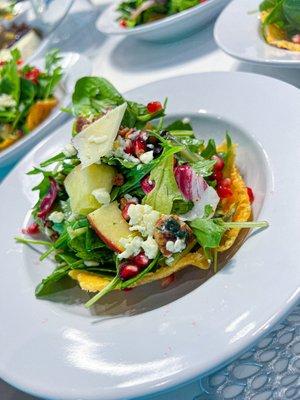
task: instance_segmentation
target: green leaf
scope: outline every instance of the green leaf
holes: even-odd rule
[[[187,213],[194,207],[194,203],[191,201],[186,201],[182,199],[183,200],[174,200],[171,214],[182,215]]]
[[[178,146],[171,146],[170,144],[166,144],[163,152],[160,157],[153,160],[147,164],[140,164],[133,168],[127,170],[126,176],[126,180],[125,184],[118,188],[117,187],[112,191],[111,196],[112,201],[117,197],[125,194],[129,194],[130,192],[135,190],[139,188],[141,180],[153,170],[161,161],[169,156],[179,152],[182,148]]]
[[[181,120],[176,120],[164,128],[167,131],[171,133],[174,131],[189,131],[189,132],[193,131],[192,125],[190,123],[186,123]]]
[[[203,158],[197,162],[191,163],[191,166],[196,173],[201,176],[204,177],[210,176],[213,172],[213,168],[215,164],[216,161],[214,160],[207,160]]]
[[[172,210],[174,200],[182,199],[182,195],[178,187],[175,179],[173,165],[174,167],[174,155],[169,156],[164,158],[157,166],[152,169],[150,174],[150,178],[155,184],[154,189],[148,194],[147,194],[143,200],[143,204],[148,204],[154,209],[164,214],[170,214]]]
[[[66,282],[62,282],[63,279],[68,277],[68,273],[70,270],[70,266],[66,265],[67,266],[59,267],[52,272],[48,277],[44,278],[40,284],[36,287],[35,294],[38,297],[48,296],[49,295],[57,292],[66,289]],[[69,281],[68,279],[68,284],[72,284],[72,286],[76,286],[74,284],[75,282],[70,279]]]
[[[198,243],[202,246],[204,250],[209,249],[215,248],[219,246],[224,233],[225,233],[226,229],[225,227],[221,226],[217,223],[216,223],[214,219],[198,218],[191,222],[190,225],[197,239]]]
[[[202,152],[201,155],[203,158],[210,159],[212,156],[217,154],[216,144],[214,140],[213,139],[209,139],[209,140],[206,147]]]

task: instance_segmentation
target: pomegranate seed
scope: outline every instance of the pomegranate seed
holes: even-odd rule
[[[27,228],[23,228],[22,231],[23,234],[33,235],[34,234],[38,234],[40,232],[39,227],[39,225],[38,224],[34,222],[35,223],[30,224]]]
[[[132,155],[134,154],[134,146],[132,141],[128,139],[127,138],[124,150],[125,153]]]
[[[25,78],[33,82],[34,83],[38,83],[38,77],[39,79],[40,72],[38,68],[35,67],[29,71],[25,73]]]
[[[249,187],[247,187],[247,191],[250,202],[251,203],[253,203],[254,199],[254,194],[251,188]]]
[[[297,34],[292,37],[292,42],[296,44],[300,44],[300,34]]]
[[[163,109],[162,104],[158,101],[154,101],[147,104],[147,109],[149,113],[154,113],[158,112]]]
[[[147,147],[146,142],[146,141],[139,136],[134,140],[133,144],[134,148],[134,154],[138,157],[145,152]]]
[[[165,278],[161,281],[161,286],[163,289],[167,287],[173,282],[174,282],[175,278],[175,274],[174,273]]]
[[[221,171],[215,171],[211,176],[212,179],[217,181],[218,182],[222,180],[223,179],[223,175]]]
[[[19,66],[23,64],[23,60],[22,59],[18,59],[20,60],[17,60],[17,65]]]
[[[124,288],[123,290],[124,292],[128,292],[134,289],[132,288],[126,287],[128,288]]]
[[[214,171],[221,171],[224,167],[224,160],[220,157],[221,156],[216,155],[212,156],[212,159],[216,161],[216,162],[214,166]]]
[[[231,179],[229,178],[226,178],[222,179],[219,183],[220,186],[227,187],[231,187]]]
[[[139,273],[139,269],[136,265],[127,263],[128,262],[125,262],[121,264],[120,263],[119,272],[120,279],[124,281],[134,277]]]
[[[219,185],[217,187],[217,192],[220,198],[222,199],[230,197],[234,194],[233,193],[230,187],[226,187]]]
[[[148,266],[149,264],[149,258],[143,253],[139,253],[138,255],[132,258],[132,262],[140,268],[144,268]]]
[[[141,187],[145,194],[147,194],[151,192],[155,186],[155,184],[151,179],[150,181],[149,175],[145,177],[144,177],[141,182]]]
[[[122,19],[119,21],[119,26],[123,28],[126,28],[127,27],[127,23],[126,20]]]

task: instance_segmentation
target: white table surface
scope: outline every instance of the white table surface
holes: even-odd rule
[[[103,76],[110,80],[121,92],[132,89],[149,82],[172,76],[197,72],[218,71],[242,71],[268,75],[285,81],[299,87],[300,83],[300,69],[289,69],[260,66],[242,63],[231,58],[218,49],[213,38],[213,23],[200,32],[183,40],[167,44],[157,44],[140,41],[131,38],[113,37],[107,37],[96,30],[94,24],[99,14],[104,8],[93,8],[87,0],[75,0],[73,7],[63,23],[57,30],[51,41],[52,47],[59,47],[64,51],[75,51],[83,53],[90,57],[94,63],[93,74]],[[195,382],[169,393],[151,397],[152,400],[193,400],[201,391],[199,382]],[[0,400],[38,400],[32,396],[22,393],[0,380]],[[204,399],[219,399],[224,397],[210,395]],[[203,94],[199,93],[199,98]]]

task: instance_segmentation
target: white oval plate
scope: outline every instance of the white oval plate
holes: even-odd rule
[[[266,43],[260,31],[259,6],[262,0],[233,0],[224,10],[219,17],[215,25],[214,32],[215,39],[219,47],[229,55],[243,61],[255,63],[259,63],[277,66],[294,67],[300,66],[300,52],[294,52],[277,48]]]
[[[299,234],[300,202],[299,158],[300,92],[294,87],[274,79],[254,74],[217,72],[175,77],[153,83],[131,91],[125,96],[130,99],[143,102],[168,98],[168,111],[172,118],[190,116],[202,138],[214,137],[220,141],[226,130],[231,130],[233,139],[239,144],[239,165],[249,186],[253,187],[255,195],[254,217],[270,221],[270,228],[249,238],[225,268],[199,287],[199,274],[192,269],[184,271],[174,284],[162,291],[158,283],[143,286],[130,292],[110,294],[91,311],[83,307],[84,296],[79,289],[63,292],[51,301],[34,299],[34,286],[54,265],[40,265],[35,251],[14,243],[13,238],[28,221],[30,208],[35,200],[30,190],[34,182],[25,172],[41,161],[59,151],[70,139],[71,121],[33,149],[18,165],[0,186],[0,195],[3,206],[0,210],[1,229],[0,332],[0,376],[9,383],[36,396],[60,400],[106,400],[127,399],[163,390],[208,373],[235,356],[261,336],[299,300]],[[278,103],[278,98],[290,100]]]
[[[77,53],[68,52],[61,54],[63,58],[61,62],[64,74],[61,82],[56,91],[56,95],[59,101],[59,103],[51,113],[48,118],[41,123],[38,127],[8,148],[0,153],[0,168],[14,163],[20,158],[39,141],[49,133],[49,129],[52,129],[67,118],[67,114],[62,112],[61,109],[70,106],[71,97],[76,80],[85,75],[89,75],[92,71],[92,65],[89,59],[86,57]],[[42,69],[44,68],[44,59],[39,59],[30,63]]]
[[[125,29],[119,26],[117,19],[120,14],[116,11],[117,5],[120,1],[111,5],[102,13],[97,21],[96,26],[98,30],[105,34],[131,36],[135,36],[138,38],[145,40],[161,42],[178,39],[188,35],[197,30],[201,29],[203,26],[216,17],[229,0],[207,0],[206,2],[174,15],[164,18],[158,21],[146,24],[129,29]]]

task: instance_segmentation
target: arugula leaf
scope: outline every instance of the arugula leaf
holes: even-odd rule
[[[213,139],[209,139],[208,143],[207,143],[206,147],[201,153],[201,155],[203,158],[210,159],[212,156],[217,154],[216,144],[214,140]]]
[[[227,222],[220,218],[197,218],[189,224],[193,231],[196,237],[199,244],[201,245],[205,252],[209,249],[217,248],[220,244],[223,236],[226,230],[233,228],[239,229],[248,228],[264,228],[268,227],[268,223],[264,221],[251,221],[231,222]],[[209,212],[208,208],[205,212]]]
[[[177,120],[173,122],[165,127],[164,129],[172,134],[173,131],[184,131],[193,132],[192,124],[183,122],[183,120]]]
[[[170,214],[172,210],[174,201],[183,199],[182,195],[178,187],[175,179],[173,167],[174,165],[174,159],[173,155],[169,155],[171,156],[166,157],[158,164],[151,170],[150,177],[151,180],[154,181],[155,185],[154,189],[148,194],[143,198],[143,204],[148,204],[154,209],[164,214]]]
[[[71,269],[67,264],[54,270],[52,274],[43,279],[41,283],[36,287],[35,294],[38,297],[42,297],[47,296],[66,289],[72,287],[76,286],[76,283],[67,277],[68,273]],[[66,280],[63,278],[67,278]]]
[[[227,229],[220,225],[213,219],[202,218],[202,219],[198,218],[191,222],[190,225],[197,239],[198,243],[202,246],[204,250],[218,247],[225,232]]]

